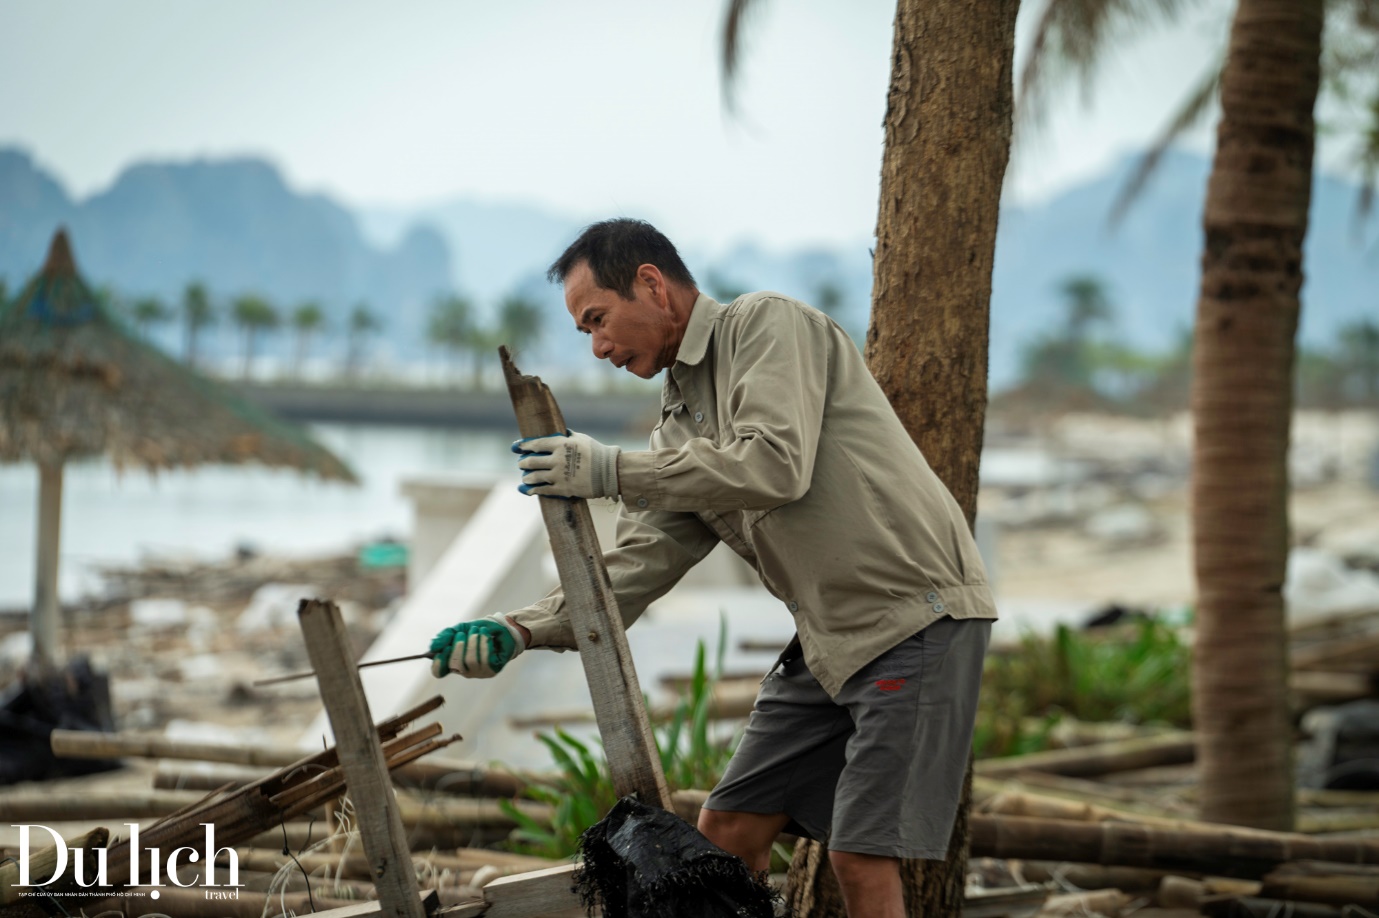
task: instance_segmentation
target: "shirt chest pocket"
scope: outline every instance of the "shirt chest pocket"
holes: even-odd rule
[[[683,401],[676,401],[662,406],[660,419],[651,434],[651,445],[655,448],[678,447],[694,436],[693,423],[689,421],[688,409]]]

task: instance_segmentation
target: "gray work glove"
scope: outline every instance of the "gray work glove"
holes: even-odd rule
[[[517,440],[511,448],[522,456],[517,465],[523,472],[519,490],[526,495],[572,498],[615,497],[619,493],[617,467],[620,448],[603,444],[586,435],[576,432]]]

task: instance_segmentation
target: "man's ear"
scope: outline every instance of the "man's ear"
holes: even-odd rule
[[[668,305],[669,301],[665,279],[657,267],[650,264],[641,264],[637,271],[637,276],[640,281],[646,284],[654,300],[663,307]]]

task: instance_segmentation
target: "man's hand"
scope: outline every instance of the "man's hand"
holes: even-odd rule
[[[526,649],[522,634],[504,615],[495,614],[484,619],[460,623],[441,631],[431,642],[430,649],[434,656],[432,660],[432,672],[438,679],[454,671],[468,678],[491,678],[503,669],[505,665]]]
[[[524,439],[515,442],[511,448],[522,456],[517,465],[524,472],[519,490],[528,495],[575,498],[615,497],[618,493],[617,459],[621,451],[619,447],[605,445],[582,433],[571,433]]]

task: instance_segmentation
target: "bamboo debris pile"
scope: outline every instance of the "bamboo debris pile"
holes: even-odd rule
[[[0,798],[0,810],[14,818],[29,820],[52,819],[140,817],[154,810],[162,817],[138,830],[138,847],[171,851],[182,846],[194,849],[206,836],[205,823],[214,827],[216,846],[232,846],[244,843],[269,830],[285,828],[286,822],[337,800],[345,793],[345,783],[335,747],[305,756],[239,788],[221,787],[208,794],[158,791],[143,800],[103,800],[103,815],[91,817],[83,808],[96,806],[91,800],[78,798],[69,805],[61,798],[48,798],[46,810],[37,809],[46,801],[29,797]],[[441,738],[441,725],[434,723],[404,733],[409,725],[439,707],[443,700],[438,696],[375,726],[388,768],[404,766],[455,741],[459,737]],[[35,899],[21,899],[17,866],[12,863],[0,868],[0,905],[7,906],[6,917],[44,914]],[[133,879],[131,839],[117,839],[105,849],[109,881],[123,885]],[[102,757],[129,740],[97,736],[93,741],[69,746],[78,753]],[[74,862],[53,888],[75,896]],[[92,851],[99,846],[91,841],[107,830],[99,828],[86,836]]]
[[[1331,616],[1298,623],[1290,628],[1290,662],[1292,669],[1290,684],[1294,694],[1297,708],[1303,710],[1319,704],[1332,704],[1379,696],[1379,608],[1367,614],[1351,614]]]
[[[177,596],[188,602],[219,604],[243,602],[262,586],[273,583],[310,583],[326,594],[372,608],[382,608],[399,595],[402,588],[400,568],[364,568],[352,554],[317,558],[285,558],[255,556],[211,562],[152,559],[132,567],[108,566],[98,570],[110,594],[104,605],[109,606],[148,596]]]
[[[1196,794],[1191,768],[1158,761],[1155,756],[1137,759],[1142,769],[1111,771],[1157,747],[1171,762],[1177,737],[1168,735],[1151,742],[1109,744],[1110,749],[1067,750],[978,763],[974,784],[971,847],[975,872],[984,886],[1015,890],[1034,883],[1054,892],[1038,912],[1046,918],[1064,915],[1157,918],[1188,918],[1192,915],[1275,916],[1288,913],[1298,918],[1341,918],[1344,906],[1379,907],[1379,840],[1362,834],[1310,834],[1343,828],[1350,830],[1379,828],[1379,792],[1301,791],[1298,833],[1274,833],[1201,822],[1192,818]]]

